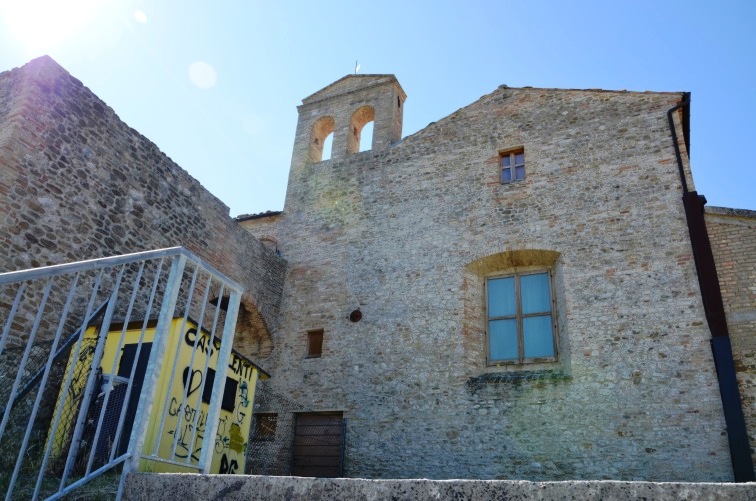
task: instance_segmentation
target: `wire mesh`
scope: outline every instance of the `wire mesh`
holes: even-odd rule
[[[292,468],[297,415],[312,410],[307,407],[293,400],[270,389],[266,382],[262,381],[257,386],[254,403],[253,425],[247,450],[246,474],[280,476],[291,476]]]

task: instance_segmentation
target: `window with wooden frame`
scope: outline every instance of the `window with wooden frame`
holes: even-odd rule
[[[275,439],[277,424],[277,413],[257,413],[255,417],[254,440],[264,440],[271,441]]]
[[[557,357],[557,344],[554,312],[555,308],[551,275],[547,269],[486,278],[488,358],[489,365],[507,364],[517,364],[555,361]]]
[[[519,148],[500,153],[500,164],[501,172],[500,183],[505,184],[517,181],[524,180],[525,176],[524,148]]]
[[[322,356],[323,336],[324,332],[322,328],[317,330],[309,331],[307,334],[307,347],[306,358],[318,358]]]

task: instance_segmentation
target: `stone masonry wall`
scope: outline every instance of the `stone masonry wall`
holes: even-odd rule
[[[682,203],[681,188],[666,112],[680,101],[681,94],[501,88],[384,151],[369,151],[314,164],[307,163],[309,125],[322,115],[345,116],[362,103],[349,97],[324,101],[328,108],[307,107],[297,131],[285,208],[274,230],[289,263],[276,344],[269,366],[276,375],[270,386],[315,410],[342,411],[348,420],[345,475],[352,477],[387,478],[586,479],[729,481],[732,475],[723,414]],[[560,352],[556,363],[494,367],[486,366],[484,287],[486,274],[516,270],[511,256],[557,256],[553,265]],[[526,180],[510,184],[499,183],[499,151],[520,147],[525,148]],[[307,330],[324,328],[323,357],[305,358]],[[364,318],[350,323],[348,313],[359,306]],[[685,152],[687,183],[693,187]]]
[[[236,218],[239,226],[249,231],[259,240],[272,242],[282,255],[285,251],[280,247],[280,243],[275,235],[278,222],[281,217],[281,212],[272,212],[274,213],[246,216],[240,216]]]
[[[0,272],[180,245],[184,246],[245,287],[237,349],[246,355],[245,344],[254,344],[255,338],[277,324],[286,263],[245,231],[228,214],[228,208],[147,139],[121,121],[111,109],[49,57],[42,57],[22,67],[0,74],[0,264]]]
[[[707,207],[705,217],[707,228],[709,234],[722,293],[735,362],[736,372],[753,457],[756,462],[756,265],[756,212],[752,211],[714,207]]]

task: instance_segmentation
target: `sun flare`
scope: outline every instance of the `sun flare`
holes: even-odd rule
[[[27,52],[34,53],[49,51],[55,49],[62,43],[78,34],[95,16],[96,12],[103,2],[99,0],[11,0],[0,2],[0,17],[15,41],[25,48]]]

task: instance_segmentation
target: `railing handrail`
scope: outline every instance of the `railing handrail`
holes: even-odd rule
[[[197,255],[182,246],[173,247],[100,258],[35,268],[24,270],[0,273],[0,286],[20,281],[51,277],[71,273],[94,270],[148,260],[183,255],[193,262],[200,265],[217,278],[222,277],[227,286],[238,292],[244,291],[243,287],[219,271]]]

